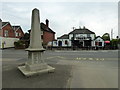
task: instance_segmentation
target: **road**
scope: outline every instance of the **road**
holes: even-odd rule
[[[38,81],[38,77],[31,78],[27,80],[19,74],[20,74],[15,68],[19,65],[24,63],[27,59],[27,52],[23,50],[5,49],[7,50],[3,50],[2,54],[3,66],[2,68],[3,72],[3,87],[6,88],[15,87],[19,87],[39,88],[43,87],[48,88],[91,88],[118,88],[118,51],[116,50],[108,50],[88,51],[84,51],[86,50],[80,51],[70,51],[72,50],[66,51],[59,50],[49,51],[45,51],[44,56],[45,61],[50,65],[53,65],[56,69],[55,73],[48,76],[43,74],[38,83],[37,79]],[[12,83],[9,81],[13,79],[16,82]],[[21,82],[25,82],[26,84],[27,85],[20,84]],[[31,84],[30,81],[35,82],[35,84]],[[53,83],[49,83],[52,79]],[[40,84],[43,82],[44,82],[44,84]],[[11,79],[9,78],[11,75]],[[20,79],[15,79],[18,78]],[[48,84],[47,86],[45,85]],[[47,80],[46,78],[47,76]]]

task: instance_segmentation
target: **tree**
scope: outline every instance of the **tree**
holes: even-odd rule
[[[105,35],[104,33],[102,37],[104,41],[110,41],[110,37],[109,33],[105,33]]]
[[[24,38],[23,36],[20,40],[25,42],[25,47],[28,48],[30,41],[30,34],[29,33],[25,33]]]
[[[24,37],[22,38],[25,40],[29,40],[30,38],[30,37],[29,33],[25,33]]]
[[[117,49],[118,47],[118,45],[120,41],[120,39],[112,39],[111,42],[111,46],[113,49]]]

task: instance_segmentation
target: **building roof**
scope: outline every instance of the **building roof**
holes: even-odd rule
[[[80,29],[76,29],[69,33],[70,34],[95,34],[95,33],[86,28],[81,29],[80,27]]]
[[[0,17],[0,22],[2,22],[2,19]]]
[[[6,26],[6,25],[10,23],[8,22],[2,22],[2,27]]]
[[[51,32],[52,33],[56,33],[48,27],[43,23],[41,23],[41,29],[44,31]]]
[[[48,27],[43,23],[39,23],[41,24],[41,30],[43,31],[50,32],[55,34],[55,32]],[[31,30],[32,29],[28,30],[30,33]]]
[[[97,37],[96,36],[94,40],[96,40],[98,38],[104,39],[102,37],[98,36]]]
[[[56,38],[59,39],[69,39],[69,38],[68,34],[66,34],[62,35],[63,36]]]
[[[12,26],[13,30],[17,31],[17,30],[22,27],[18,26]]]

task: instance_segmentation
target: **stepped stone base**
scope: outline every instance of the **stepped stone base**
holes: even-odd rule
[[[56,69],[52,67],[48,65],[45,67],[47,68],[39,69],[34,70],[36,69],[33,70],[29,70],[26,68],[26,64],[25,66],[19,66],[18,68],[25,76],[30,77],[28,76],[38,75],[44,73],[48,73],[56,71],[54,70]],[[34,67],[34,66],[33,65],[33,67]]]

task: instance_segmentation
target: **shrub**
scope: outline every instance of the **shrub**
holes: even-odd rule
[[[14,42],[15,49],[16,48],[25,48],[25,42],[21,40],[18,40],[20,41]]]

